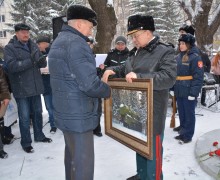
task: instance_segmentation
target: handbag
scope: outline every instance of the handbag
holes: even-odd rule
[[[14,123],[18,118],[18,113],[17,104],[13,95],[12,93],[11,95],[11,99],[9,103],[6,111],[4,117],[4,126],[7,126],[8,127]]]

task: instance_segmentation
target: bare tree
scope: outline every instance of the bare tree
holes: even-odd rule
[[[192,24],[196,31],[195,32],[198,47],[202,49],[203,50],[210,50],[212,46],[213,40],[214,35],[218,29],[220,25],[220,3],[216,1],[216,4],[214,0],[191,0],[189,3],[189,0],[179,0],[178,2],[188,16],[188,19]]]
[[[96,37],[96,42],[97,40],[98,44],[94,49],[95,53],[107,53],[111,47],[111,43],[113,39],[116,32],[117,19],[115,13],[113,5],[107,4],[107,0],[88,0],[91,7],[97,13],[98,21]]]

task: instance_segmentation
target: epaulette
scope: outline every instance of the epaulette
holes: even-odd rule
[[[175,48],[175,46],[171,43],[170,42],[166,43],[161,41],[159,41],[159,44],[161,44],[168,47],[171,46],[169,47]]]

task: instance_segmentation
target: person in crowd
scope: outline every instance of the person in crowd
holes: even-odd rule
[[[214,77],[216,81],[217,84],[220,84],[220,49],[213,58],[211,62],[211,71],[214,75]]]
[[[195,32],[195,30],[192,25],[183,24],[179,29],[179,34],[181,34],[179,35],[188,33],[194,36]]]
[[[108,67],[114,66],[118,66],[124,64],[128,57],[129,53],[129,51],[127,47],[126,48],[127,42],[127,41],[125,37],[123,36],[118,36],[115,41],[115,48],[110,51],[107,56],[104,62],[104,64],[100,64],[99,67],[103,70]]]
[[[210,70],[211,64],[207,54],[194,45],[197,50],[197,53],[200,55],[202,59],[205,72],[210,72]],[[189,33],[190,34],[193,36],[195,35],[195,30],[192,25],[188,25],[184,24],[179,28],[179,33],[180,35]],[[204,106],[206,106],[205,100],[206,98],[206,90],[204,89],[202,89],[201,100],[201,104]],[[181,127],[180,126],[176,126],[178,127],[173,128],[173,131],[178,132],[179,132]],[[172,88],[170,92],[171,96],[175,95],[174,94],[174,92]]]
[[[49,115],[49,121],[51,129],[50,128],[50,133],[55,134],[57,129],[55,125],[53,113],[52,96],[52,92],[50,84],[50,76],[48,66],[44,68],[39,69],[41,70],[41,71],[44,87],[44,91],[43,95],[45,103],[45,105]],[[48,55],[50,47],[50,38],[47,36],[39,36],[36,42],[41,52],[46,56]]]
[[[105,83],[101,81],[97,75],[95,58],[92,50],[87,43],[89,41],[88,37],[93,35],[92,34],[93,27],[97,25],[97,15],[93,10],[81,5],[72,5],[68,7],[66,16],[68,23],[63,25],[58,37],[54,40],[49,53],[49,64],[54,110],[54,117],[57,128],[63,131],[65,143],[65,168],[66,180],[92,180],[94,175],[94,143],[93,130],[98,126],[98,98],[110,98],[110,87]]]
[[[93,130],[93,134],[99,137],[102,137],[103,136],[101,130],[101,126],[100,124],[102,112],[102,100],[100,97],[98,100],[98,114],[99,122],[96,128]],[[91,49],[93,49],[95,44],[95,41],[94,40],[91,36],[87,38],[89,38],[89,41],[87,42],[89,45]],[[97,72],[97,76],[101,79],[103,71],[98,67],[96,68]],[[96,57],[95,53],[94,56],[95,57]]]
[[[204,73],[205,72],[210,73],[211,67],[211,62],[207,53],[201,50],[200,49],[200,54],[198,55],[200,55],[203,62]],[[206,101],[205,103],[206,97],[206,89],[204,88],[202,89],[201,98],[201,105],[206,106],[207,106]]]
[[[6,123],[3,123],[2,132],[1,130],[2,134],[2,143],[5,144],[9,144],[13,143],[14,139],[14,134],[12,134],[12,131],[11,126],[18,121],[16,119],[15,121],[12,125],[8,126],[3,125]],[[11,93],[10,83],[8,77],[8,72],[6,64],[4,60],[0,58],[0,65],[1,65],[4,72],[5,76],[8,86],[9,92]]]
[[[6,106],[8,105],[11,98],[10,93],[8,87],[7,81],[3,70],[2,66],[0,66],[0,102],[1,100],[0,109],[1,109],[3,105]],[[1,132],[0,134],[0,158],[4,159],[8,157],[8,154],[4,151],[3,146]],[[0,121],[1,122],[2,122],[1,124],[0,122],[0,131],[2,130],[3,126],[3,118],[1,116]]]
[[[134,52],[127,60],[124,65],[113,67],[108,68],[105,72],[102,79],[105,82],[107,82],[110,75],[116,75],[125,74],[126,82],[132,83],[132,80],[138,78],[153,78],[153,147],[153,159],[151,160],[147,159],[141,155],[137,153],[136,155],[137,167],[137,174],[127,179],[130,180],[159,180],[163,179],[162,168],[162,152],[163,154],[162,146],[164,131],[167,108],[168,101],[169,89],[174,85],[176,77],[176,62],[174,56],[175,52],[173,48],[168,44],[161,42],[157,36],[154,36],[153,32],[155,31],[154,20],[152,16],[141,15],[137,14],[138,15],[133,15],[128,18],[128,35],[130,35],[134,44],[136,48],[131,52]]]
[[[179,40],[178,38],[179,44],[179,49],[180,53],[177,57],[177,80],[174,86],[174,93],[176,97],[179,115],[180,122],[180,126],[179,135],[174,138],[179,140],[183,143],[188,143],[192,141],[193,136],[195,128],[195,110],[197,102],[197,98],[201,90],[203,83],[204,70],[203,67],[203,62],[201,58],[198,53],[198,50],[195,45],[195,37],[188,33],[180,35]]]
[[[19,23],[14,26],[15,31],[15,35],[9,42],[5,47],[4,52],[4,59],[8,68],[8,72],[10,83],[12,90],[14,96],[18,107],[19,125],[21,137],[21,145],[24,151],[28,153],[35,152],[31,144],[32,142],[30,130],[30,113],[32,113],[32,119],[34,134],[34,138],[35,142],[42,142],[49,143],[53,141],[49,138],[45,137],[45,136],[42,130],[43,126],[41,96],[44,92],[44,88],[40,71],[40,68],[46,67],[46,59],[42,55],[36,43],[33,42],[30,38],[30,27],[23,23]]]

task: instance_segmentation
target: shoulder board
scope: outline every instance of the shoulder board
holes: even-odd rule
[[[161,44],[168,47],[171,46],[169,47],[175,48],[175,46],[171,43],[167,43],[160,41],[159,40],[159,44]]]
[[[197,53],[193,53],[193,55],[198,56],[200,55]]]

